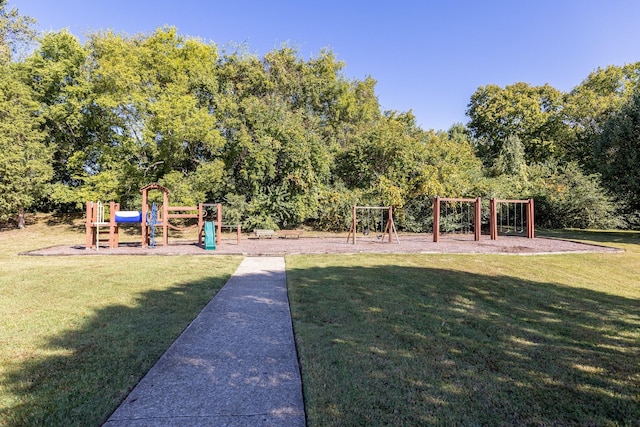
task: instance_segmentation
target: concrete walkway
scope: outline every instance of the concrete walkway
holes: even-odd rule
[[[104,425],[108,427],[121,426],[306,426],[300,374],[294,342],[286,287],[285,264],[282,257],[249,257],[244,259],[233,276],[140,382]]]

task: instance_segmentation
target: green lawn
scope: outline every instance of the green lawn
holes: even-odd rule
[[[17,252],[62,243],[84,243],[84,229],[71,224],[44,224],[31,225],[26,229],[0,232],[0,426],[30,425],[77,426],[96,426],[103,423],[129,391],[227,280],[239,264],[240,258],[228,257],[115,257],[103,256],[81,257],[36,257],[18,256]]]
[[[309,426],[401,425],[640,425],[640,233],[595,233],[573,232],[560,236],[606,243],[626,249],[624,254],[579,254],[551,256],[435,255],[288,256],[287,274],[293,319],[301,364]]]
[[[558,237],[588,240],[624,248],[626,253],[547,256],[437,255],[288,256],[287,271],[292,312],[301,363],[308,420],[310,426],[405,425],[635,425],[640,416],[640,233],[548,233]],[[0,232],[0,425],[100,425],[142,376],[229,277],[241,259],[236,257],[18,257],[17,252],[63,243],[83,243],[83,225],[53,219],[18,230]]]

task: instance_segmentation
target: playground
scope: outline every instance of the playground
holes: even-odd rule
[[[63,329],[52,333],[54,343],[70,340],[71,354],[84,354],[87,337],[101,336],[102,344],[91,350],[94,363],[42,356],[32,370],[5,360],[17,377],[40,373],[43,365],[73,365],[69,372],[86,375],[87,366],[101,365],[111,375],[127,355],[104,356],[107,348],[131,335],[130,325],[147,325],[136,329],[143,346],[124,352],[152,354],[147,359],[159,365],[131,368],[127,387],[111,385],[112,397],[105,403],[104,390],[91,391],[90,385],[80,381],[81,394],[102,403],[102,409],[82,417],[103,422],[117,406],[105,425],[127,425],[131,421],[160,416],[184,421],[192,416],[210,420],[249,419],[278,419],[280,425],[341,425],[338,420],[347,420],[346,425],[429,425],[423,414],[434,413],[436,421],[450,419],[452,424],[465,425],[478,420],[464,411],[450,413],[440,402],[473,409],[473,414],[495,414],[486,424],[525,424],[534,419],[569,421],[564,414],[580,411],[583,384],[598,385],[618,366],[631,366],[623,343],[617,360],[609,364],[600,350],[574,350],[571,343],[582,338],[585,330],[595,330],[585,341],[605,344],[610,332],[600,334],[611,320],[608,307],[624,307],[622,332],[635,326],[636,312],[622,294],[613,300],[595,272],[635,263],[636,251],[625,246],[539,236],[534,238],[533,200],[491,200],[483,231],[481,199],[434,199],[434,233],[397,233],[391,206],[353,206],[349,232],[325,233],[309,230],[247,230],[222,224],[222,205],[171,206],[166,188],[153,184],[142,189],[143,205],[141,211],[121,211],[116,203],[88,202],[83,228],[78,219],[66,229],[64,244],[43,247],[32,242],[17,262],[6,263],[15,279],[25,270],[60,264],[67,277],[46,275],[46,292],[76,295],[78,284],[90,277],[93,285],[83,287],[79,299],[62,309],[80,317],[92,309],[98,292],[103,306],[80,334]],[[180,310],[175,310],[176,297],[219,288],[242,257],[246,257],[232,278],[186,331],[192,331],[169,344],[190,319],[175,319],[175,335],[163,334],[166,315],[192,310],[191,317],[208,298],[185,302]],[[543,409],[530,410],[537,399],[517,384],[538,384],[536,373],[557,377],[559,370],[567,387],[560,407],[550,398]],[[35,401],[27,412],[16,409],[11,416],[33,418],[43,397],[26,395]],[[578,414],[579,420],[621,420],[620,414]],[[629,268],[611,287],[622,293],[632,274]],[[510,407],[508,416],[498,413],[484,396],[499,396],[497,405]],[[313,403],[303,408],[302,383],[309,402],[330,401],[335,410]],[[162,203],[148,203],[148,190],[162,191]],[[617,389],[623,396],[636,389],[632,379]],[[142,303],[120,304],[122,296],[137,299],[144,288]],[[294,325],[295,334],[284,344],[283,328]],[[635,373],[632,367],[614,379],[619,383]],[[30,285],[41,289],[41,275],[31,275]],[[444,381],[446,386],[429,392],[424,386]],[[172,398],[193,392],[205,400]],[[291,317],[275,321],[273,314],[291,312]],[[446,392],[450,384],[461,384],[461,392]],[[544,385],[533,390],[536,395],[548,394]],[[623,401],[622,413],[637,411]],[[517,381],[504,384],[500,372]],[[57,376],[46,386],[57,391]],[[255,405],[276,409],[256,413]],[[50,324],[65,324],[53,315]],[[99,335],[106,324],[115,329]],[[206,373],[216,370],[215,383]],[[399,412],[383,409],[388,402]],[[56,413],[62,420],[69,409]],[[39,242],[55,242],[40,235]],[[247,262],[262,269],[246,269]],[[147,341],[164,343],[153,348]],[[225,409],[233,400],[234,412]],[[24,278],[14,280],[24,288]],[[128,396],[123,392],[138,384]],[[594,376],[590,371],[604,365]],[[75,404],[85,405],[86,397]]]
[[[265,229],[243,230],[240,225],[222,225],[222,203],[200,203],[195,206],[170,206],[168,189],[156,183],[141,188],[142,206],[140,211],[121,211],[118,203],[87,202],[85,217],[85,245],[58,245],[25,252],[29,255],[228,255],[255,256],[279,256],[301,254],[347,254],[370,253],[414,254],[445,253],[468,254],[520,254],[524,255],[566,253],[611,252],[615,249],[565,240],[534,237],[534,200],[505,200],[489,199],[488,233],[482,233],[482,200],[478,198],[433,198],[433,232],[429,234],[399,233],[395,228],[393,206],[352,206],[349,233],[334,233],[306,232],[302,230],[269,230]],[[140,224],[136,240],[120,241],[120,226]],[[191,227],[179,227],[171,223],[172,219],[196,221]],[[149,191],[160,191],[162,203],[150,202]],[[169,239],[169,229],[179,232],[180,238]]]

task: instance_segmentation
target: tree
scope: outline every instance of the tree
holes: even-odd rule
[[[510,135],[502,146],[497,158],[496,159],[492,169],[498,175],[503,174],[521,176],[523,175],[526,169],[527,165],[525,161],[525,157],[524,146],[517,136]]]
[[[7,11],[7,0],[0,0],[0,65],[7,65],[15,56],[20,54],[22,48],[29,44],[35,36],[35,32],[31,26],[36,22],[33,18],[19,14],[19,11],[14,7]]]
[[[18,217],[18,227],[24,228],[24,211],[40,200],[43,195],[46,185],[52,175],[51,152],[44,142],[44,135],[39,129],[41,121],[36,115],[37,103],[33,101],[30,89],[14,77],[9,66],[3,65],[0,69],[0,220],[7,220],[17,213]]]
[[[352,111],[353,106],[359,103],[369,106],[371,101],[362,86],[346,81],[340,73],[341,65],[330,52],[324,51],[316,58],[306,61],[299,57],[296,50],[286,46],[268,53],[262,60],[242,52],[235,52],[224,56],[219,69],[221,93],[218,98],[216,113],[226,142],[223,152],[229,177],[228,194],[246,197],[248,215],[245,219],[248,226],[289,226],[317,216],[322,207],[320,203],[323,191],[333,178],[331,173],[334,157],[341,147],[348,145],[360,126],[360,117]]]
[[[432,197],[436,195],[455,197],[474,195],[475,191],[481,183],[481,162],[477,159],[469,142],[467,133],[459,127],[453,128],[449,133],[424,131],[417,126],[412,113],[387,112],[374,124],[366,127],[352,139],[351,143],[338,154],[336,161],[336,174],[347,187],[360,192],[362,200],[358,202],[382,205],[393,205],[399,212],[398,224],[416,231],[424,231],[428,225],[426,219],[431,217]]]
[[[608,66],[604,68],[599,68],[589,74],[586,79],[573,89],[566,98],[563,116],[565,121],[570,128],[570,132],[565,139],[565,150],[568,160],[576,161],[587,169],[596,172],[600,170],[594,155],[595,143],[603,132],[605,124],[629,101],[640,81],[640,61],[622,66]]]
[[[43,118],[42,127],[48,138],[48,143],[53,149],[54,182],[56,186],[53,193],[54,198],[63,190],[77,186],[76,177],[82,174],[82,163],[73,160],[90,146],[90,142],[99,131],[101,124],[90,113],[91,88],[84,69],[87,58],[87,53],[78,40],[66,30],[54,33],[49,33],[40,38],[40,45],[25,61],[19,64],[21,79],[34,90],[34,98],[38,103],[39,116]],[[65,202],[64,197],[57,197],[58,200],[49,200],[50,207],[59,206]]]
[[[640,163],[640,85],[627,104],[617,113],[613,114],[608,121],[604,124],[602,132],[595,142],[594,156],[602,176],[605,185],[625,202],[627,213],[640,212],[640,171],[638,167]]]
[[[223,175],[223,164],[218,160],[220,147],[223,143],[213,111],[218,82],[215,73],[218,55],[215,46],[179,36],[174,28],[162,28],[152,34],[130,37],[109,32],[100,32],[90,35],[85,47],[66,31],[45,35],[39,48],[24,64],[25,78],[37,93],[47,132],[56,148],[56,183],[52,197],[57,203],[77,206],[86,200],[104,199],[121,201],[124,205],[140,203],[138,189],[150,182],[165,180],[178,186],[176,194],[185,194],[184,185],[193,186],[194,194],[204,195],[212,193]],[[203,188],[204,174],[210,174],[207,185]]]
[[[336,166],[337,175],[349,187],[365,190],[384,199],[371,202],[401,206],[408,193],[418,191],[423,192],[425,188],[435,184],[430,177],[429,165],[424,163],[426,152],[423,131],[417,127],[412,113],[388,112],[373,124],[366,126],[351,138],[348,146],[339,153]]]
[[[24,46],[31,42],[36,32],[30,27],[35,22],[32,18],[20,15],[16,8],[6,9],[7,0],[0,0],[0,220],[6,220],[17,213],[19,227],[24,228],[24,210],[30,207],[40,199],[45,185],[51,177],[51,168],[50,149],[43,143],[44,135],[39,131],[40,119],[36,116],[37,105],[33,100],[30,88],[22,84],[16,77],[16,67],[11,62]]]
[[[592,228],[601,229],[623,227],[626,223],[619,217],[617,204],[600,183],[600,177],[596,174],[584,174],[576,162],[571,162],[560,165],[554,162],[549,162],[545,164],[537,164],[528,169],[528,188],[524,189],[522,198],[534,198],[536,202],[536,225],[548,228]]]
[[[541,161],[562,155],[562,142],[567,130],[562,120],[563,94],[549,85],[533,86],[521,82],[502,88],[496,85],[489,85],[478,88],[472,96],[468,105],[467,114],[471,119],[468,126],[477,142],[478,153],[487,167],[491,165],[509,136],[516,136],[523,142],[525,151],[525,158],[528,163]]]

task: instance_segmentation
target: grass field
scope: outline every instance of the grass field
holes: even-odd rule
[[[624,248],[625,254],[578,254],[554,256],[454,255],[422,255],[292,256],[287,258],[287,278],[303,379],[309,426],[400,425],[638,425],[640,409],[640,233],[547,232],[553,236],[592,241]],[[227,257],[35,257],[17,256],[19,252],[61,243],[83,243],[85,230],[76,221],[46,218],[24,230],[0,231],[0,426],[37,425],[100,425],[128,392],[234,271],[241,258]]]
[[[37,257],[17,256],[18,252],[63,243],[84,243],[84,229],[70,223],[32,224],[25,229],[0,232],[0,425],[97,426],[105,420],[131,389],[226,281],[239,264],[240,258],[224,257],[117,257],[102,256],[80,257]]]
[[[436,425],[556,425],[607,426],[640,425],[640,233],[594,233],[574,232],[550,235],[607,243],[627,250],[621,254],[578,254],[554,256],[436,255],[411,255],[297,256],[287,258],[287,274],[294,326],[301,364],[308,422],[310,426],[392,425],[397,426]]]

